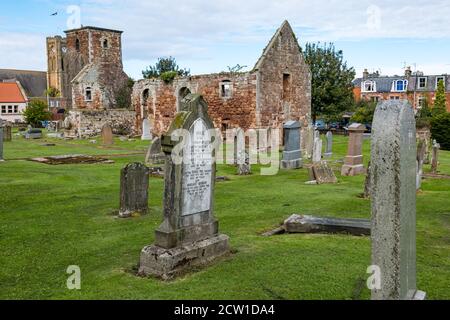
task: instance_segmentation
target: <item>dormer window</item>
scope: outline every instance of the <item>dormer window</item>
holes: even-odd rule
[[[436,78],[436,90],[438,87],[438,85],[441,80],[444,84],[445,87],[445,77],[443,76],[439,76],[437,77]]]
[[[221,96],[223,98],[231,98],[232,96],[232,85],[231,81],[227,80],[223,80],[225,81],[222,81],[220,86]]]
[[[363,82],[362,89],[363,92],[376,92],[376,82],[374,81],[369,81],[371,80]]]
[[[91,87],[87,87],[85,90],[85,101],[88,102],[92,101],[92,89]]]
[[[392,91],[395,92],[403,92],[407,91],[408,80],[395,80],[393,83],[393,87]]]
[[[419,77],[418,80],[418,89],[425,89],[427,86],[427,77]]]

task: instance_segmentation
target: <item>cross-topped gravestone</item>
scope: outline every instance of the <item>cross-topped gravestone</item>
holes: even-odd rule
[[[101,138],[102,136],[103,145],[108,146],[113,144],[113,134],[111,126],[107,123],[102,127]]]
[[[405,100],[399,101],[385,101],[378,104],[374,118],[372,131],[371,170],[372,226],[372,265],[379,267],[381,274],[381,288],[372,290],[372,299],[377,300],[419,299],[424,297],[424,292],[417,291],[416,284],[416,157],[417,153],[416,136],[416,128],[414,112],[410,104]]]
[[[355,123],[348,128],[349,136],[348,154],[347,155],[344,162],[341,173],[344,176],[354,176],[366,173],[363,163],[362,147],[363,141],[363,135],[366,129],[366,128],[363,124]]]
[[[155,233],[155,244],[144,248],[141,253],[140,266],[140,273],[144,275],[152,275],[167,278],[191,266],[205,264],[229,252],[229,237],[225,235],[219,235],[218,222],[214,216],[214,191],[216,168],[214,150],[212,145],[215,139],[216,131],[208,113],[208,106],[202,96],[190,94],[183,99],[181,110],[175,117],[168,132],[162,138],[162,148],[166,155],[165,174],[164,207],[164,221]]]
[[[324,157],[328,158],[332,157],[333,151],[332,153],[333,143],[333,133],[330,131],[328,131],[326,135],[326,150],[324,154]]]
[[[300,132],[301,126],[300,122],[296,121],[289,121],[284,124],[284,147],[283,158],[281,162],[281,169],[296,169],[301,168],[303,164],[301,150],[301,139]]]
[[[149,177],[149,168],[141,163],[131,163],[121,170],[120,193],[120,206],[119,217],[126,218],[136,215],[148,214],[148,199]]]

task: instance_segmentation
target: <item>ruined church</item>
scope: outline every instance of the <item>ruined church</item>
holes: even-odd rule
[[[182,99],[189,93],[195,93],[202,94],[209,106],[209,113],[216,127],[225,131],[233,128],[252,129],[263,128],[267,129],[274,128],[282,129],[285,122],[291,120],[299,120],[305,129],[311,124],[311,76],[309,67],[306,63],[296,37],[289,23],[285,21],[275,34],[254,67],[250,72],[235,73],[224,73],[183,77],[176,78],[172,83],[166,83],[159,79],[146,79],[138,81],[134,85],[132,97],[133,108],[136,112],[135,125],[138,134],[142,134],[142,124],[145,119],[149,120],[151,133],[155,135],[160,135],[166,131],[175,115],[179,110]]]

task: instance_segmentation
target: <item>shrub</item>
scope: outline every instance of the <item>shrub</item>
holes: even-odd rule
[[[358,104],[355,112],[351,119],[351,121],[363,124],[372,124],[374,115],[377,104],[376,102],[361,101]]]
[[[163,81],[167,83],[171,83],[175,78],[177,75],[178,77],[178,72],[174,71],[169,71],[161,74],[161,76],[160,76]]]
[[[47,121],[51,119],[52,114],[48,111],[48,107],[46,103],[40,100],[32,100],[29,104],[25,111],[23,113],[26,123],[34,127],[38,127],[40,126],[42,121]]]
[[[431,128],[432,138],[436,140],[441,146],[442,150],[450,150],[450,113],[445,113],[439,114],[432,118],[431,123]]]

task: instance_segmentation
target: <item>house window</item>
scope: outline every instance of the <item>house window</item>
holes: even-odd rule
[[[401,98],[398,96],[392,96],[391,95],[390,100],[398,100]]]
[[[92,101],[92,89],[91,87],[87,87],[85,91],[85,101]]]
[[[377,96],[373,97],[371,97],[371,102],[377,102],[375,103],[379,102],[380,98]]]
[[[426,88],[427,84],[427,77],[419,77],[418,80],[418,89],[422,89]]]
[[[375,81],[366,81],[363,83],[362,90],[364,92],[376,92],[376,85]]]
[[[4,114],[6,113],[6,107],[7,106],[3,105],[1,107],[1,113]]]
[[[421,96],[418,98],[418,102],[417,107],[418,109],[422,109],[425,105],[426,101],[426,97],[425,96]]]
[[[18,105],[15,105],[14,108],[14,114],[18,114],[19,113],[18,110]]]
[[[232,86],[231,81],[227,80],[225,80],[221,83],[220,88],[221,86],[221,97],[224,98],[231,98],[232,96]]]
[[[9,105],[11,106],[8,106],[8,114],[13,114],[13,106]]]
[[[440,81],[443,81],[445,86],[445,77],[443,76],[438,76],[440,77],[436,77],[436,90],[438,87],[438,85]]]

